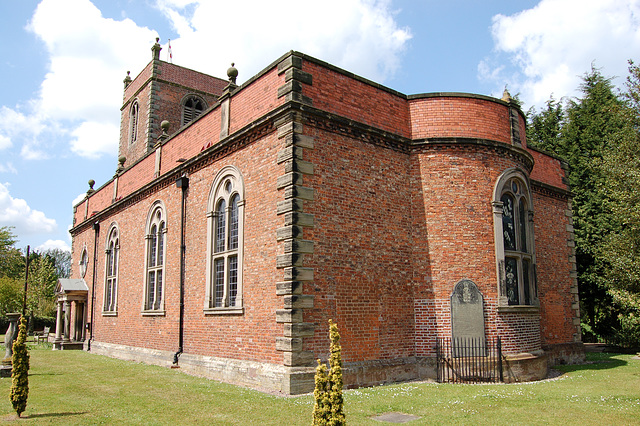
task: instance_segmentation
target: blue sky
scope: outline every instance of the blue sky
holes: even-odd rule
[[[299,50],[406,94],[453,91],[476,93],[500,97],[506,85],[512,94],[519,93],[525,109],[541,105],[553,94],[556,99],[575,96],[581,77],[594,63],[619,86],[625,79],[628,59],[640,60],[640,0],[447,0],[325,0],[321,1],[191,0],[0,0],[0,226],[14,226],[21,248],[69,248],[73,201],[86,192],[88,179],[96,180],[96,188],[108,181],[115,173],[123,79],[129,70],[134,77],[151,59],[150,48],[158,35],[164,48],[160,59],[167,59],[167,39],[171,39],[174,63],[224,78],[231,61],[236,63],[241,84],[289,50]]]

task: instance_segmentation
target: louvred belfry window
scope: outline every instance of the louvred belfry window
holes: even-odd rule
[[[201,115],[204,110],[205,110],[206,106],[203,100],[196,96],[189,96],[185,101],[183,105],[182,118],[182,126],[187,125]]]

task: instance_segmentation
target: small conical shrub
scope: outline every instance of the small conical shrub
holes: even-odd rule
[[[336,324],[329,320],[331,342],[330,347],[329,371],[327,373],[327,367],[318,358],[318,367],[316,368],[314,396],[315,400],[313,415],[313,426],[341,426],[346,425],[346,420],[344,412],[342,364],[341,355],[340,336]]]
[[[26,317],[22,316],[19,326],[19,330],[17,338],[13,344],[12,369],[12,384],[10,392],[10,398],[14,409],[19,417],[25,411],[27,403],[29,388],[28,384],[29,354],[26,344],[27,330],[27,322]]]

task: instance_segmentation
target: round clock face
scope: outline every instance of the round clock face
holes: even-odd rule
[[[79,264],[79,269],[81,277],[84,278],[86,274],[87,270],[88,262],[88,253],[85,246],[82,252]]]

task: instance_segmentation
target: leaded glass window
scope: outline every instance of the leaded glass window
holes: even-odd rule
[[[164,208],[161,202],[155,202],[151,209],[151,213],[148,220],[146,240],[147,244],[146,250],[147,254],[146,259],[146,279],[144,309],[146,311],[163,311],[163,285],[165,258],[164,260],[165,248],[165,235],[166,231],[165,222],[165,213]]]
[[[118,228],[114,225],[112,225],[108,233],[106,253],[106,266],[105,289],[103,309],[104,312],[115,312],[117,304],[118,261],[119,255],[119,237]]]
[[[206,311],[211,313],[220,312],[241,312],[242,300],[241,292],[242,284],[242,247],[243,209],[244,205],[243,194],[244,190],[240,173],[233,167],[224,167],[215,180],[210,196],[209,231],[210,244],[209,249],[210,257],[207,296]]]
[[[533,250],[533,228],[530,195],[525,176],[519,171],[511,170],[503,175],[497,184],[495,196],[499,196],[499,202],[496,200],[496,227],[496,238],[502,239],[496,254],[498,261],[498,269],[503,268],[499,275],[504,280],[501,289],[502,302],[512,306],[519,305],[532,305],[537,303],[537,294],[535,272],[535,260]]]

